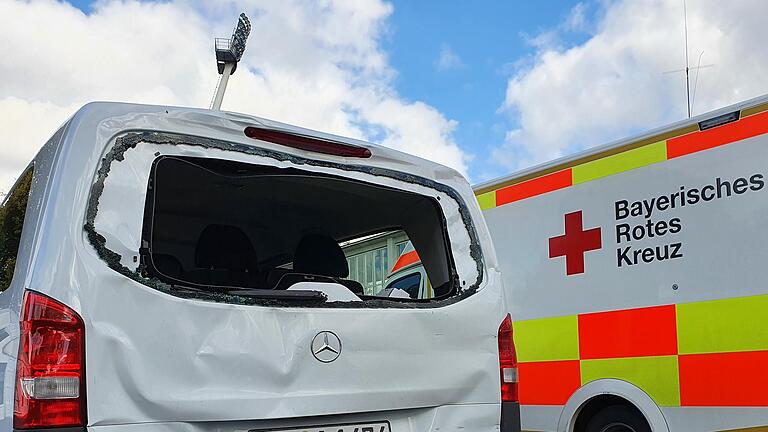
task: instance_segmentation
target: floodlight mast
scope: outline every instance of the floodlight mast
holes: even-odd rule
[[[218,72],[221,76],[219,83],[217,87],[211,108],[213,110],[220,110],[229,77],[237,70],[237,64],[240,60],[244,52],[247,40],[251,30],[251,24],[247,16],[242,12],[239,17],[238,23],[230,39],[218,38],[215,39],[215,52]]]

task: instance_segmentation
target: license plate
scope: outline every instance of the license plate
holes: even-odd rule
[[[359,423],[339,425],[312,426],[308,427],[283,429],[252,430],[248,432],[390,432],[390,426],[388,422],[376,422],[374,423]]]

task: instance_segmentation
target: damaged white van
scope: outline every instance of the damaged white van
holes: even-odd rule
[[[139,432],[144,431],[309,431],[314,432],[519,431],[516,364],[510,319],[503,310],[501,280],[488,232],[469,184],[452,169],[388,149],[234,113],[112,103],[92,103],[79,110],[44,146],[0,207],[0,430]],[[400,229],[418,252],[431,286],[429,297],[417,299],[376,296],[381,290],[353,279],[340,242]]]

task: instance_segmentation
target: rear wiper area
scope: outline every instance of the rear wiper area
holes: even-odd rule
[[[227,294],[258,299],[273,300],[296,301],[300,301],[323,302],[327,300],[327,296],[323,293],[319,291],[307,290],[277,290],[255,289],[242,289],[238,288],[225,291]]]
[[[201,287],[173,285],[172,288],[175,294],[190,298],[211,299],[215,299],[222,296],[231,296],[263,301],[266,303],[274,302],[304,304],[306,303],[311,304],[323,303],[327,301],[327,297],[325,293],[319,291],[309,290],[280,290],[254,289],[238,287],[216,287],[216,289],[206,289]]]

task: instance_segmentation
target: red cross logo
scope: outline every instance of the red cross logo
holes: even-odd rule
[[[582,215],[582,211],[565,214],[565,234],[560,236],[549,238],[549,258],[553,258],[565,256],[566,260],[566,274],[569,275],[584,273],[584,254],[588,251],[601,249],[601,230],[599,227],[586,230],[583,230]]]

